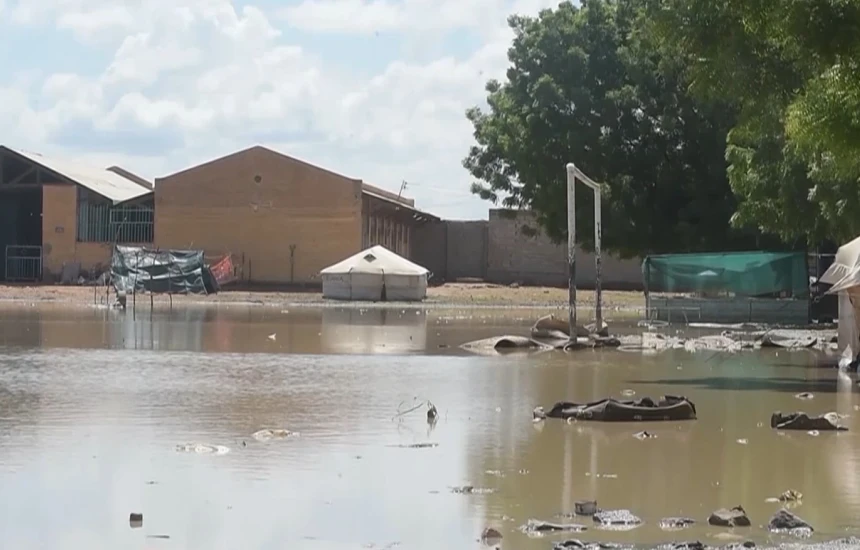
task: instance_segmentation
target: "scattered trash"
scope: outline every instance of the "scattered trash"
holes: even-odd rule
[[[713,526],[728,527],[746,527],[751,526],[751,522],[742,506],[737,506],[730,509],[720,509],[712,513],[708,519],[708,524]]]
[[[814,398],[814,394],[807,392],[802,392],[804,393],[799,393],[794,396],[798,399],[805,400],[810,400]]]
[[[416,449],[434,448],[439,446],[439,444],[435,442],[421,442],[419,443],[405,444],[389,445],[389,447]]]
[[[593,516],[599,511],[597,505],[597,501],[578,501],[574,503],[574,511],[576,515],[581,516]]]
[[[839,424],[840,416],[835,413],[829,413],[822,415],[811,417],[805,413],[801,412],[788,413],[784,414],[778,411],[771,416],[771,427],[778,430],[825,431],[846,431],[847,429]]]
[[[427,401],[427,422],[431,424],[436,422],[438,418],[438,412],[435,406],[431,401]]]
[[[276,341],[276,333],[271,333],[273,334],[268,335],[268,339],[273,340],[271,341]]]
[[[131,528],[138,528],[142,527],[143,521],[143,513],[130,513],[129,518],[129,523]]]
[[[600,529],[609,530],[629,530],[637,527],[642,524],[642,520],[628,510],[622,509],[620,510],[599,510],[593,517],[593,521]]]
[[[696,522],[694,519],[682,517],[673,517],[671,518],[665,518],[660,521],[659,525],[662,530],[671,531],[681,530],[693,526]]]
[[[178,452],[190,452],[200,454],[210,454],[223,455],[229,453],[230,448],[222,445],[195,444],[191,443],[192,444],[183,444],[175,446]]]
[[[594,421],[647,421],[692,420],[696,419],[696,406],[684,396],[664,396],[656,400],[646,397],[633,401],[622,401],[610,398],[588,403],[558,402],[546,413],[540,405],[533,410],[533,418],[552,418]]]
[[[529,519],[526,524],[520,527],[520,531],[531,536],[542,536],[547,533],[572,532],[582,532],[588,529],[586,526],[577,524],[560,524],[543,521],[541,520]]]
[[[642,440],[654,438],[658,437],[654,434],[650,433],[646,431],[641,431],[634,434],[633,437],[639,440]]]
[[[770,502],[775,503],[775,502],[790,503],[797,503],[801,501],[803,497],[802,493],[791,489],[785,491],[778,497],[773,497],[766,499],[766,502]]]
[[[811,525],[787,510],[783,509],[775,513],[768,523],[768,530],[775,533],[783,533],[801,537],[810,537],[814,530]]]
[[[481,536],[480,541],[488,546],[494,546],[499,544],[503,538],[502,534],[497,530],[493,528],[488,527],[483,530]]]
[[[268,441],[274,439],[282,439],[297,436],[300,434],[286,429],[276,429],[264,428],[252,434],[253,438],[258,441]]]
[[[495,489],[485,488],[480,488],[469,485],[464,486],[450,487],[452,493],[459,494],[469,495],[474,494],[490,494],[495,493]]]

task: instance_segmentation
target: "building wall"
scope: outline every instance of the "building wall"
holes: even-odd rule
[[[522,228],[538,229],[535,216],[531,212],[494,209],[489,212],[489,231],[487,276],[490,281],[506,284],[516,282],[541,285],[566,286],[568,282],[568,256],[566,243],[555,244],[542,230],[535,234]],[[620,259],[608,254],[602,254],[602,278],[604,288],[642,288],[641,259]],[[578,249],[577,254],[577,286],[581,288],[593,288],[595,280],[595,254]]]
[[[567,267],[567,248],[565,244],[554,244],[543,232],[531,236],[523,231],[523,227],[536,227],[534,216],[529,212],[490,210],[489,221],[448,221],[425,225],[416,229],[413,244],[413,253],[417,262],[434,272],[434,282],[450,281],[467,278],[480,278],[492,283],[507,284],[516,282],[537,285],[566,286],[568,282]],[[602,260],[603,288],[626,289],[642,289],[641,259],[623,260],[604,253]],[[577,285],[581,288],[592,288],[595,280],[595,256],[580,249],[577,254]]]
[[[77,242],[77,189],[75,185],[61,184],[48,184],[42,186],[43,200],[42,224],[43,228],[42,244],[43,248],[43,280],[50,282],[59,280],[64,264],[79,263],[81,271],[88,272],[109,268],[112,243]]]
[[[447,230],[450,222],[440,220],[424,224],[417,227],[412,231],[411,250],[411,260],[431,271],[430,283],[434,284],[443,282],[448,279]]]
[[[411,259],[411,248],[412,224],[407,222],[408,217],[402,214],[398,215],[390,204],[370,196],[366,195],[362,199],[362,249],[377,245],[381,245],[402,256]]]
[[[163,248],[202,248],[208,257],[231,253],[240,270],[241,281],[257,283],[319,283],[318,273],[321,269],[359,251],[362,237],[361,216],[361,182],[338,175],[260,147],[255,147],[156,181],[155,190],[155,246]]]

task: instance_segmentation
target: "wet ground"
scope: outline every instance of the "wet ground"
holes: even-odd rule
[[[505,333],[523,333],[540,312],[397,311],[277,310],[258,308],[189,308],[153,314],[45,307],[2,306],[0,316],[0,539],[4,548],[87,549],[129,548],[236,549],[480,548],[477,538],[486,526],[503,532],[503,549],[546,549],[564,538],[644,544],[697,539],[714,545],[746,540],[761,544],[791,540],[768,535],[761,527],[780,506],[765,500],[792,488],[804,495],[794,512],[816,528],[813,542],[860,534],[860,410],[856,381],[839,377],[819,352],[770,350],[733,354],[672,350],[654,355],[607,350],[482,358],[457,349],[459,343]],[[532,408],[564,399],[581,401],[626,394],[637,395],[685,394],[697,404],[698,421],[649,425],[532,422]],[[602,508],[627,508],[645,523],[627,532],[599,531],[585,518],[588,532],[531,539],[517,530],[530,519],[553,520],[583,499],[596,499]],[[768,427],[775,410],[844,413],[848,433],[779,434]],[[747,510],[754,527],[729,530],[704,525],[711,510],[741,504]],[[428,398],[438,407],[440,417],[434,429],[427,426],[423,407],[395,419],[397,412]],[[689,516],[700,523],[682,532],[663,532],[658,521],[671,516]],[[251,435],[262,428],[287,428],[299,435],[258,441]],[[225,448],[207,453],[179,451],[177,445],[200,443]],[[129,512],[144,513],[143,527],[129,528]],[[466,484],[489,490],[456,494],[450,488]],[[639,441],[632,434],[645,428],[658,437]],[[799,392],[813,392],[811,401],[794,397]]]

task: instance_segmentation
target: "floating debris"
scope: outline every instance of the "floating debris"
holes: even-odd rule
[[[596,514],[599,510],[597,504],[597,502],[592,500],[593,501],[578,501],[574,503],[574,511],[576,515],[581,516],[592,516]]]
[[[628,530],[636,528],[642,524],[642,520],[633,514],[629,510],[623,509],[618,510],[599,510],[593,517],[594,522],[599,528],[609,530]]]
[[[480,488],[469,485],[450,487],[452,493],[469,495],[474,494],[490,494],[495,493],[495,489],[485,488]]]
[[[499,544],[503,538],[502,534],[497,530],[493,528],[488,527],[483,530],[480,538],[481,542],[488,546],[494,546]]]
[[[197,443],[192,443],[188,444],[181,444],[176,446],[176,451],[181,452],[187,452],[201,454],[210,454],[223,455],[230,452],[230,448],[222,445],[213,445]]]
[[[584,532],[588,527],[578,524],[562,524],[554,523],[533,519],[529,519],[526,524],[520,527],[520,531],[531,536],[542,536],[548,533],[573,532]]]
[[[258,441],[268,441],[274,439],[283,439],[298,436],[299,434],[286,429],[276,429],[264,428],[252,434],[253,438]]]
[[[652,439],[658,437],[654,434],[650,433],[646,431],[641,431],[634,434],[633,437],[639,440]]]
[[[660,520],[659,525],[661,529],[668,531],[672,531],[681,530],[693,526],[696,522],[694,519],[682,517],[673,517]]]
[[[805,400],[810,400],[814,398],[814,394],[807,392],[802,392],[804,393],[799,393],[794,396],[798,399]]]
[[[421,443],[405,444],[389,445],[389,447],[401,448],[416,449],[434,448],[439,446],[439,444],[434,442],[423,442]]]

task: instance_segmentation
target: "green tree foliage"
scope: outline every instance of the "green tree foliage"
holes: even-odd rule
[[[860,184],[860,1],[850,0],[648,0],[649,34],[660,43],[665,55],[683,60],[691,88],[697,97],[738,106],[738,124],[729,134],[727,151],[730,184],[740,204],[734,224],[754,226],[788,240],[803,239],[812,244],[824,239],[843,241],[860,234]]]
[[[726,133],[735,125],[735,107],[725,102],[704,103],[694,100],[685,88],[683,67],[671,56],[664,55],[643,31],[641,2],[634,0],[585,0],[579,8],[567,2],[534,18],[514,16],[508,20],[516,35],[508,54],[510,65],[505,82],[492,81],[486,86],[488,109],[473,108],[466,114],[473,125],[476,143],[463,163],[476,180],[471,190],[485,199],[513,208],[528,207],[537,213],[540,225],[556,240],[566,236],[566,197],[565,164],[572,161],[594,180],[605,183],[603,247],[625,256],[650,253],[738,249],[755,246],[755,235],[731,229],[730,220],[737,205],[727,182],[725,152]],[[587,247],[593,246],[593,194],[582,185],[577,192],[577,238]]]

